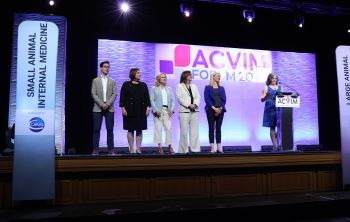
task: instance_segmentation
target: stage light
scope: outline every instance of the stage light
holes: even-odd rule
[[[244,19],[248,21],[249,23],[253,22],[254,18],[255,18],[255,14],[254,10],[243,10],[243,15]]]
[[[49,3],[50,6],[54,6],[55,2],[54,0],[50,0]]]
[[[130,9],[130,5],[126,2],[121,2],[119,5],[119,7],[123,14],[124,13],[128,13]]]
[[[181,13],[183,13],[185,17],[190,17],[193,11],[193,8],[191,4],[187,3],[188,4],[184,3],[181,3],[180,6]]]
[[[297,15],[295,18],[295,22],[298,27],[301,28],[304,26],[304,16],[302,15]]]

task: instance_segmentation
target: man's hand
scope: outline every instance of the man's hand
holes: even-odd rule
[[[109,106],[105,103],[103,103],[101,107],[103,111],[104,110],[108,110],[109,108]]]

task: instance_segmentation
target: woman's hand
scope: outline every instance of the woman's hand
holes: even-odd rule
[[[219,108],[213,106],[212,109],[214,110],[215,114],[215,116],[217,116],[222,112],[222,108],[221,107]]]
[[[269,92],[264,89],[262,93],[263,93],[261,98],[261,102],[265,102],[267,99],[271,94],[270,92]]]
[[[123,108],[122,106],[122,114],[123,116],[127,116],[127,111],[124,106]]]
[[[148,116],[150,112],[151,108],[150,110],[150,107],[147,107],[145,115]]]

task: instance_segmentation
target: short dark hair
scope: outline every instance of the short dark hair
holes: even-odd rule
[[[100,63],[100,67],[102,68],[104,64],[106,64],[110,65],[109,61],[104,61]]]
[[[140,70],[140,68],[132,68],[130,69],[129,78],[132,80],[136,79],[135,78],[136,72]]]
[[[191,76],[191,71],[187,70],[186,70],[182,72],[180,79],[180,83],[184,83],[188,76]]]

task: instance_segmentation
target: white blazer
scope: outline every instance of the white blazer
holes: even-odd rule
[[[177,85],[176,90],[176,94],[179,104],[179,111],[180,113],[185,112],[190,112],[190,110],[188,107],[191,103],[191,99],[190,94],[184,83],[181,83]],[[192,90],[193,100],[194,98],[193,103],[197,105],[199,109],[200,98],[200,94],[199,94],[197,86],[194,84],[190,84],[191,92]],[[195,111],[199,111],[198,109]]]

